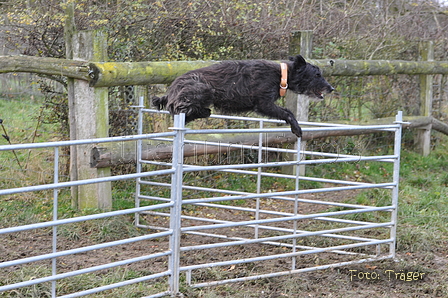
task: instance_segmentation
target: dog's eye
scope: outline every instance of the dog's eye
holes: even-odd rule
[[[321,77],[321,74],[319,73],[314,76],[318,78]]]

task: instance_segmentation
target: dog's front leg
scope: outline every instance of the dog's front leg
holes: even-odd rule
[[[293,114],[289,110],[285,109],[288,113],[289,112],[287,117],[285,117],[287,118],[282,120],[284,120],[291,126],[291,130],[297,137],[301,138],[302,136],[302,130],[299,125],[296,119]]]
[[[301,138],[302,136],[302,130],[294,116],[293,116],[291,112],[291,116],[288,117],[288,120],[284,120],[291,126],[291,130],[297,137]]]
[[[302,137],[302,131],[296,119],[291,111],[285,108],[280,107],[274,104],[270,105],[258,106],[256,110],[259,113],[266,116],[277,119],[286,121],[291,127],[291,131],[298,137]]]

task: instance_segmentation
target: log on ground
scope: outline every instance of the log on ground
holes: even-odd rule
[[[252,146],[257,149],[259,138],[259,134],[245,134],[243,135],[225,135],[226,139],[224,142],[222,138],[211,138],[200,144],[190,144],[186,143],[184,147],[184,156],[187,157],[209,154],[217,154],[239,150],[241,150],[241,145]],[[102,148],[97,147],[93,148],[91,154],[91,166],[97,168],[107,167],[116,165],[136,162],[137,150],[135,142],[106,143]],[[142,160],[169,160],[172,156],[172,145],[158,144],[144,143],[142,150]],[[405,117],[405,121],[410,123],[402,125],[411,129],[424,127],[431,124],[433,129],[448,135],[448,124],[445,123],[432,117]],[[334,136],[346,136],[366,134],[379,131],[371,129],[359,129],[357,130],[330,131],[304,132],[302,139],[303,141]],[[267,146],[289,144],[294,144],[297,139],[292,133],[273,133],[263,138],[263,146]],[[393,122],[395,118],[384,118],[367,121],[362,124],[372,125],[389,124]]]
[[[229,138],[224,142],[210,139],[200,144],[192,144],[186,143],[184,146],[184,157],[189,157],[207,154],[216,154],[227,153],[238,150],[242,150],[242,146],[252,146],[256,151],[259,141],[259,134],[244,134],[244,136],[240,135],[225,135]],[[135,142],[123,142],[119,143],[109,143],[102,147],[94,147],[91,151],[91,167],[99,168],[136,162],[137,150]],[[170,160],[172,156],[172,145],[152,145],[149,143],[143,143],[141,156],[143,160]],[[378,130],[362,129],[361,130],[339,131],[305,132],[301,140],[308,140],[333,136],[345,136],[365,134],[377,131]],[[297,139],[295,135],[291,133],[279,134],[281,133],[271,133],[268,137],[264,137],[262,142],[263,146],[268,146],[288,144],[294,144]]]

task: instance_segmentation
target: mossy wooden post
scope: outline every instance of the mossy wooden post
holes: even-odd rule
[[[66,17],[64,29],[64,35],[66,50],[66,59],[73,60],[73,37],[76,31],[75,18],[74,20],[75,3],[65,1],[66,7]],[[73,107],[75,106],[74,99],[74,79],[70,77],[67,77],[67,89],[68,97],[69,117],[70,139],[76,139],[76,122],[74,116],[74,111]],[[76,146],[70,146],[70,178],[72,181],[77,180],[78,175],[77,172]],[[77,210],[78,207],[78,186],[72,186],[71,189],[72,207]]]
[[[420,75],[420,116],[428,117],[432,115],[433,85],[433,75]],[[432,125],[430,124],[420,129],[417,130],[417,134],[415,138],[415,143],[417,151],[424,156],[427,156],[430,152],[431,145],[430,143],[431,137],[431,133]],[[425,42],[420,42],[419,47],[419,60],[426,61],[434,61],[434,45],[432,41],[427,41]]]
[[[291,36],[289,47],[289,56],[295,56],[299,54],[303,56],[307,60],[311,58],[312,47],[313,31],[311,30],[304,30],[300,31],[292,31]],[[292,92],[287,92],[285,100],[286,106],[291,111],[295,114],[298,121],[308,121],[309,105],[310,100],[308,96],[302,95],[300,94],[298,95]],[[286,173],[293,174],[295,167],[287,166],[283,168],[283,172]],[[302,165],[300,168],[300,175],[305,175],[305,166]],[[306,142],[302,141],[301,144],[301,150],[305,150],[306,146]]]
[[[74,104],[71,108],[75,126],[73,139],[86,139],[108,137],[109,122],[108,119],[108,87],[90,87],[88,82],[84,80],[74,80]],[[104,32],[98,31],[83,31],[74,35],[73,42],[73,59],[77,60],[94,61],[100,62],[107,59],[107,38]],[[106,210],[110,210],[112,205],[111,186],[110,182],[95,184],[77,186],[77,205],[79,209],[92,208],[98,208]],[[89,179],[110,176],[110,168],[104,168],[98,169],[90,167],[90,151],[94,145],[83,145],[77,147],[75,154],[77,169],[77,180]]]

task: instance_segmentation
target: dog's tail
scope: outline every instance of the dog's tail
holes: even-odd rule
[[[164,109],[166,107],[167,103],[167,95],[160,97],[155,97],[152,99],[152,103],[154,107],[158,110]]]

